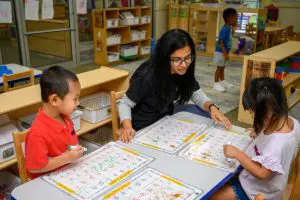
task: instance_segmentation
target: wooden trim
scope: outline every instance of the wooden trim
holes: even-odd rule
[[[21,181],[22,183],[26,183],[28,180],[28,176],[25,163],[25,159],[23,150],[22,145],[23,142],[25,142],[26,136],[28,132],[29,131],[25,131],[23,132],[19,132],[13,133],[13,137],[16,151],[16,158],[18,162],[19,173],[20,175]]]
[[[33,69],[29,69],[28,71],[17,73],[9,75],[5,74],[3,76],[3,80],[4,92],[12,91],[15,90],[26,87],[31,86],[33,86],[35,84],[34,79],[34,71]],[[30,78],[29,83],[23,84],[19,86],[13,87],[9,87],[9,82],[11,81],[23,79],[24,78]]]

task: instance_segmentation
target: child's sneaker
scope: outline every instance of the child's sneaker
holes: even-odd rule
[[[221,83],[222,82],[215,82],[212,89],[219,92],[224,92],[225,90],[225,89]]]
[[[221,81],[221,83],[223,86],[224,87],[228,89],[233,87],[234,85],[230,83],[225,80]]]

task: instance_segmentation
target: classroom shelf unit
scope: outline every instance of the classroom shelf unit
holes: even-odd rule
[[[141,58],[150,55],[150,51],[152,31],[152,8],[148,6],[142,6],[140,7],[112,8],[100,9],[94,9],[92,14],[93,24],[94,51],[96,64],[108,65],[120,63],[122,62],[121,58],[132,59]],[[133,51],[138,53],[132,53],[132,56],[129,52],[128,56],[121,57],[122,53],[128,53],[123,50],[127,44],[134,48],[127,51]],[[127,18],[124,21],[124,16],[129,13],[132,14],[132,19]]]
[[[101,67],[98,69],[78,74],[78,77],[81,84],[81,97],[87,96],[99,92],[104,91],[108,92],[113,91],[122,91],[128,89],[129,79],[129,72],[121,70],[105,67]],[[21,117],[37,112],[42,103],[40,95],[40,87],[41,86],[37,85],[32,86],[13,91],[0,94],[0,102],[10,102],[8,103],[4,103],[0,105],[0,114],[8,114],[12,122],[16,121]],[[81,127],[76,133],[80,135],[84,134],[94,129],[98,128],[107,124],[111,123],[112,119],[110,118],[94,124],[81,120]],[[7,161],[0,164],[0,170],[10,166],[17,162],[16,158]]]
[[[215,51],[217,36],[221,27],[223,23],[222,12],[227,8],[221,7],[203,7],[198,4],[191,4],[189,10],[189,26],[188,30],[193,39],[196,46],[197,54],[199,56],[212,56]],[[258,25],[260,21],[265,21],[266,17],[266,9],[242,8],[236,8],[237,12],[241,15],[244,13],[248,13],[252,15],[256,15],[257,17],[254,33],[255,31],[255,35],[251,37],[255,41],[253,49],[253,52],[256,52],[256,47],[258,43],[262,44],[263,36],[263,30],[259,30]],[[240,55],[232,53],[230,55],[230,60],[242,60],[244,55],[240,54]],[[239,35],[245,35],[245,33],[239,33]]]
[[[240,90],[240,98],[238,114],[238,120],[245,123],[252,124],[253,122],[250,112],[244,111],[242,104],[242,98],[244,90],[252,79],[262,77],[274,77],[275,71],[276,66],[278,62],[290,57],[296,54],[300,53],[300,42],[296,41],[290,41],[268,49],[251,55],[244,58],[242,79]],[[290,108],[300,101],[300,73],[290,73],[283,77],[282,85],[285,91],[287,99],[288,107]]]

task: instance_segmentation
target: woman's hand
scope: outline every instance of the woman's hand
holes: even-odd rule
[[[236,159],[237,155],[240,151],[239,149],[231,145],[225,145],[223,146],[224,154],[227,158],[232,158]]]
[[[212,118],[215,122],[222,122],[225,126],[226,128],[231,129],[232,125],[230,121],[229,122],[228,118],[225,117],[222,112],[219,111],[215,106],[211,106],[210,114]]]
[[[135,135],[136,131],[132,128],[132,125],[131,120],[130,120],[127,119],[122,122],[123,128],[122,127],[119,131],[120,137],[122,141],[123,142],[125,143],[129,143]]]
[[[135,135],[135,131],[136,132],[133,128],[122,128],[118,131],[120,132],[120,137],[122,141],[122,142],[127,143],[129,143]]]

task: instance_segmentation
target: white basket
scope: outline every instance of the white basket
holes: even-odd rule
[[[110,101],[109,94],[104,92],[101,92],[96,94],[80,99],[80,105],[83,109],[83,112],[82,119],[91,123],[97,123],[111,117],[110,106]]]
[[[131,37],[132,41],[141,40],[145,39],[146,37],[146,31],[142,31],[132,30],[131,33]]]
[[[107,21],[107,28],[116,27],[120,26],[119,25],[119,19],[107,19],[106,23]]]
[[[151,16],[142,16],[141,19],[141,24],[144,24],[151,23]]]
[[[134,25],[139,24],[139,17],[133,17],[135,18],[130,18],[120,19],[120,25]]]
[[[150,53],[150,51],[151,47],[149,46],[142,46],[141,49],[141,55],[151,54]]]
[[[124,57],[132,56],[137,55],[138,55],[138,52],[139,46],[132,46],[124,45],[126,46],[122,46],[121,49],[120,55]]]
[[[71,120],[72,119],[74,126],[74,130],[77,131],[80,129],[80,120],[83,113],[83,112],[79,110],[75,110],[70,116]]]
[[[28,130],[31,126],[37,114],[38,113],[33,113],[29,115],[21,118],[18,121],[18,128],[22,131]]]
[[[115,35],[107,37],[107,45],[118,44],[122,43],[121,42],[121,36],[119,35]]]
[[[7,199],[11,199],[11,192],[17,187],[21,185],[21,181],[19,177],[10,172],[5,171],[1,171],[0,174],[0,185],[4,187],[5,188],[1,188],[2,193],[3,197],[1,199],[3,198],[4,200]]]
[[[107,56],[108,58],[108,62],[114,62],[119,60],[120,53],[116,52],[108,52]]]

